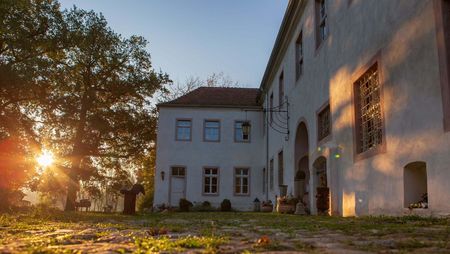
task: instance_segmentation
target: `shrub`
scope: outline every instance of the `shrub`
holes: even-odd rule
[[[231,201],[227,199],[224,199],[221,204],[221,211],[222,211],[226,212],[231,211]]]
[[[217,211],[216,208],[212,207],[211,203],[209,201],[205,201],[201,203],[195,203],[192,209],[193,211],[200,212],[208,212]]]
[[[183,198],[181,199],[180,199],[179,203],[179,207],[180,211],[184,212],[188,212],[190,208],[191,207],[193,206],[192,202],[191,202],[188,200]]]

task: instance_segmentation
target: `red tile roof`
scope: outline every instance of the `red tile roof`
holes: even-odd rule
[[[258,97],[260,93],[260,90],[256,88],[235,88],[213,87],[200,87],[174,100],[167,102],[158,104],[159,107],[164,106],[169,106],[174,107],[179,106],[220,107],[256,107],[260,105],[258,102]]]

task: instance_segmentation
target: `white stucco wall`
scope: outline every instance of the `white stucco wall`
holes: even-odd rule
[[[302,120],[307,124],[309,139],[309,159],[311,175],[314,161],[323,154],[327,159],[329,183],[338,201],[338,213],[346,215],[381,214],[401,214],[405,212],[403,205],[403,167],[414,160],[427,162],[429,208],[427,212],[438,214],[450,212],[450,187],[447,183],[450,178],[450,133],[444,133],[441,88],[439,76],[435,21],[432,0],[386,0],[370,1],[354,0],[351,6],[344,0],[328,1],[329,36],[322,46],[316,51],[314,32],[314,1],[307,1],[303,15],[298,23],[273,77],[269,82],[270,89],[267,94],[273,93],[277,106],[279,73],[284,72],[285,90],[290,102],[290,140],[285,142],[283,136],[273,131],[269,132],[269,156],[274,158],[276,170],[278,151],[284,149],[285,183],[289,185],[288,193],[293,192],[294,178],[296,168],[294,154],[296,128]],[[354,161],[353,132],[354,106],[352,100],[353,82],[357,79],[356,74],[379,52],[379,67],[383,76],[383,87],[386,145],[386,152],[360,161]],[[317,110],[329,99],[332,113],[332,138],[325,144],[317,145]],[[304,74],[299,80],[295,81],[295,39],[303,29],[304,53]],[[277,188],[269,194],[272,198],[279,193]],[[310,202],[315,202],[314,193],[310,193]],[[337,153],[341,158],[334,158]]]
[[[262,189],[264,161],[262,155],[263,140],[262,135],[262,112],[247,112],[247,118],[251,123],[251,143],[235,143],[234,138],[234,121],[246,120],[246,113],[240,109],[232,108],[183,108],[161,107],[159,113],[157,151],[156,181],[155,198],[154,203],[157,205],[169,202],[169,174],[171,166],[181,165],[186,167],[186,198],[192,202],[199,202],[208,201],[218,208],[223,199],[230,199],[233,208],[240,210],[248,210],[253,209],[253,200],[256,198],[263,199]],[[202,171],[205,166],[219,167],[219,196],[207,196],[202,194]],[[235,196],[233,190],[233,175],[234,167],[250,167],[250,196]],[[203,124],[205,119],[211,119],[220,120],[221,126],[220,142],[203,142]],[[185,118],[192,119],[192,141],[175,141],[175,123],[178,118]],[[165,181],[160,178],[161,171],[165,171]]]
[[[429,214],[450,214],[450,132],[444,132],[442,100],[433,0],[353,0],[350,6],[347,0],[328,1],[328,12],[329,36],[317,50],[315,41],[314,0],[308,0],[305,4],[289,38],[285,38],[287,44],[286,51],[282,50],[275,63],[275,68],[266,85],[264,107],[268,107],[267,95],[274,94],[274,106],[278,106],[278,77],[283,71],[285,92],[289,99],[289,138],[272,130],[264,135],[262,113],[248,113],[248,119],[252,121],[252,142],[248,144],[233,143],[233,120],[244,120],[246,115],[237,109],[161,108],[159,121],[155,205],[168,202],[168,183],[159,177],[161,171],[168,173],[171,165],[185,165],[187,169],[187,199],[194,201],[210,201],[217,206],[224,198],[231,199],[233,206],[240,209],[250,209],[254,198],[275,200],[275,196],[279,195],[277,154],[283,149],[284,161],[284,184],[288,185],[288,194],[294,193],[294,178],[297,167],[295,152],[297,127],[304,121],[308,131],[310,176],[314,175],[313,162],[322,155],[327,159],[327,175],[331,193],[331,206],[333,214],[348,216],[372,214],[404,214],[404,167],[411,162],[420,161],[426,162],[429,208],[425,212]],[[365,70],[367,64],[376,56],[381,77],[384,117],[385,152],[360,160],[355,160],[353,84]],[[203,166],[218,166],[220,170],[220,195],[216,197],[206,197],[201,195],[202,181],[201,172]],[[247,197],[234,197],[232,191],[234,166],[251,166],[251,195]],[[332,134],[326,142],[317,143],[317,112],[328,100],[330,104],[332,119]],[[206,143],[202,141],[203,119],[221,119],[221,143]],[[193,118],[193,138],[191,142],[175,142],[175,118]],[[295,80],[295,42],[300,31],[303,31],[304,53],[304,66],[302,78]],[[262,190],[262,170],[273,157],[274,163],[274,189],[265,194]],[[310,189],[309,201],[312,205],[312,213],[316,213],[314,188]],[[316,185],[311,176],[310,186]]]

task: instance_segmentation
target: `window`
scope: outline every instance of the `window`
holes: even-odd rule
[[[274,188],[274,162],[272,158],[270,161],[269,167],[269,171],[270,175],[269,178],[270,190],[273,190]]]
[[[190,141],[191,139],[191,124],[192,126],[191,120],[177,120],[176,123],[176,140],[179,141]]]
[[[205,120],[204,125],[204,141],[213,142],[219,142],[220,140],[220,121],[214,120]]]
[[[250,142],[250,140],[251,128],[250,131],[248,134],[249,135],[244,135],[242,127],[242,124],[245,122],[243,121],[236,121],[235,123],[234,130],[235,138],[235,142]]]
[[[183,177],[185,176],[185,168],[183,167],[172,167],[171,170],[171,174],[172,176]]]
[[[297,39],[296,44],[296,77],[297,81],[299,79],[303,72],[303,40],[302,31],[301,31]]]
[[[326,0],[316,0],[316,7],[315,5],[316,13],[316,48],[318,48],[321,44],[327,37],[328,33],[327,14],[327,10],[326,6],[327,2]]]
[[[235,195],[248,195],[250,194],[249,187],[249,169],[247,168],[236,168],[234,174],[235,172]]]
[[[444,129],[446,132],[450,131],[450,0],[440,0],[438,1],[434,1],[436,11],[435,15],[437,27],[437,39],[438,45],[439,65],[440,75],[442,90],[442,94]]]
[[[269,120],[271,124],[273,120],[273,109],[272,111],[273,107],[273,93],[271,93],[269,103]]]
[[[362,153],[373,149],[382,144],[383,134],[383,129],[380,85],[378,71],[378,66],[376,63],[355,82],[355,98],[356,128],[357,146],[356,148],[358,153]]]
[[[325,108],[318,113],[318,141],[320,141],[330,135],[331,131],[331,115],[329,103]]]
[[[279,186],[283,185],[284,183],[284,172],[283,155],[283,151],[282,151],[278,153],[278,182]]]
[[[284,76],[283,72],[282,72],[279,77],[279,104],[280,108],[283,107],[284,101]]]
[[[219,169],[217,168],[204,168],[204,173],[203,178],[204,176],[203,185],[203,194],[208,195],[216,195],[218,194],[219,184],[218,179],[219,181]]]

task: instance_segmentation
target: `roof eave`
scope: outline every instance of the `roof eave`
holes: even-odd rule
[[[262,102],[262,97],[264,96],[266,87],[269,80],[274,67],[275,67],[277,58],[282,50],[284,43],[287,39],[290,39],[286,35],[290,32],[290,28],[292,21],[295,17],[296,11],[298,8],[305,0],[290,0],[284,16],[278,33],[268,62],[260,85],[260,89],[261,93],[259,98]]]

